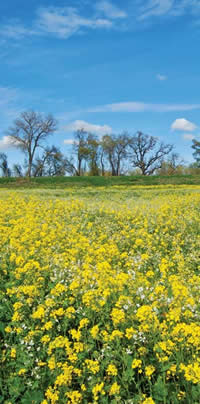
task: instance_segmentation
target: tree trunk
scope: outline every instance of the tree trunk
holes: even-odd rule
[[[31,177],[32,164],[33,163],[29,161],[28,168],[27,176],[30,177]]]
[[[81,165],[82,161],[79,157],[78,162],[78,166],[77,175],[80,176],[81,176]]]
[[[101,159],[100,157],[101,161],[101,175],[104,176],[105,174],[105,172],[103,160],[103,152],[101,155]]]

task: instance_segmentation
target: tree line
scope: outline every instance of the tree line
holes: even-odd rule
[[[14,121],[12,126],[8,130],[6,134],[11,144],[22,151],[25,157],[24,164],[14,164],[11,170],[9,166],[6,153],[0,153],[0,167],[3,175],[8,177],[12,175],[18,177],[26,176],[31,177],[71,175],[72,176],[80,176],[85,175],[100,176],[110,175],[115,176],[131,174],[140,174],[144,175],[163,174],[170,175],[179,173],[200,172],[200,142],[194,138],[192,142],[193,154],[195,162],[187,168],[184,162],[174,150],[174,146],[159,141],[156,137],[145,134],[139,130],[134,136],[125,131],[117,135],[113,134],[106,134],[100,139],[94,134],[88,132],[81,128],[75,132],[71,152],[66,155],[62,153],[58,147],[54,145],[50,146],[46,145],[47,138],[57,130],[57,122],[52,115],[45,116],[34,111],[26,111],[21,114],[19,118]]]

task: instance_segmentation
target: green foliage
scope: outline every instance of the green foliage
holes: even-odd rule
[[[194,151],[193,156],[195,159],[198,167],[200,167],[200,141],[193,139],[192,142],[193,142],[192,147]]]

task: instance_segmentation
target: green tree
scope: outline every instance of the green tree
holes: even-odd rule
[[[89,152],[88,148],[87,139],[88,134],[87,133],[84,129],[80,129],[75,132],[75,139],[73,145],[73,153],[75,156],[76,163],[74,163],[73,159],[69,160],[68,161],[69,165],[73,171],[75,175],[80,176],[84,174],[85,170],[83,165],[88,159]]]
[[[199,169],[200,167],[200,141],[199,141],[195,139],[192,140],[193,145],[192,143],[192,149],[194,150],[193,155],[194,159],[196,160],[197,166]]]
[[[97,137],[94,135],[89,133],[87,137],[87,146],[88,150],[87,161],[89,168],[89,174],[93,176],[99,175],[99,164],[100,152],[99,154],[100,148],[100,144]]]
[[[184,174],[186,168],[184,160],[176,153],[171,153],[166,160],[163,160],[162,163],[161,167],[156,172],[156,174],[163,175],[169,175],[180,174]]]

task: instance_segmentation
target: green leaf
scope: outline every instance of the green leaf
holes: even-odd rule
[[[193,385],[192,388],[192,399],[195,400],[199,400],[200,394],[200,385]]]
[[[154,383],[153,390],[153,397],[155,400],[163,402],[165,398],[166,398],[168,393],[165,385],[161,377],[160,376],[155,384]]]
[[[3,334],[1,335],[5,336],[4,325],[1,321],[0,324],[0,334]]]
[[[43,393],[40,391],[36,391],[37,390],[33,391],[27,391],[22,397],[20,402],[23,404],[40,404],[43,399]]]

